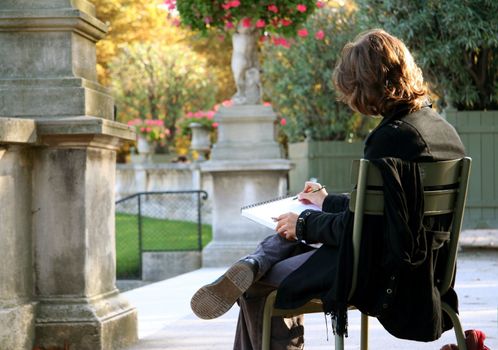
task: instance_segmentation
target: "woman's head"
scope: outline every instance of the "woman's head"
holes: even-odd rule
[[[380,29],[374,29],[358,35],[355,40],[345,45],[334,71],[334,83],[339,93],[339,98],[353,109],[367,115],[373,115],[386,114],[398,105],[408,105],[411,111],[417,110],[422,107],[426,100],[427,89],[424,83],[421,70],[415,63],[412,56],[402,41]]]

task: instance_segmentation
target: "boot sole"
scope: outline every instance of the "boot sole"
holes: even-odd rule
[[[254,278],[254,274],[250,266],[245,263],[236,263],[226,271],[224,275],[213,283],[201,287],[193,296],[191,300],[191,308],[195,315],[202,319],[211,319],[219,317],[228,311],[242,294],[248,289],[253,282]]]

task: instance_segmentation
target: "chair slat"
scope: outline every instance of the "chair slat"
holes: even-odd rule
[[[423,187],[447,186],[455,184],[459,182],[461,164],[459,159],[453,160],[434,162],[419,163],[422,179]],[[379,170],[374,166],[370,166],[368,170],[368,175],[367,186],[382,186],[382,177]],[[356,185],[358,178],[359,160],[354,160],[352,163],[351,178],[351,184]]]
[[[428,190],[424,191],[424,215],[429,216],[440,215],[453,212],[455,203],[458,193],[458,189],[451,189],[447,190]],[[384,203],[384,196],[382,191],[372,190],[367,190],[365,196],[364,213],[368,215],[383,215]],[[355,189],[351,194],[351,199],[349,203],[349,207],[350,211],[354,212],[357,194]]]

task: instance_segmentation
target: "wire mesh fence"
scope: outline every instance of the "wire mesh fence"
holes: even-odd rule
[[[142,279],[142,252],[199,251],[211,240],[211,226],[202,222],[202,202],[207,199],[207,192],[200,190],[191,190],[187,191],[170,191],[140,192],[116,201],[116,237],[117,279]]]

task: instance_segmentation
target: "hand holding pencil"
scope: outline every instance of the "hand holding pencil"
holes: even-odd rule
[[[305,184],[303,191],[298,194],[296,198],[303,202],[307,204],[311,203],[316,205],[321,208],[325,198],[328,194],[324,186],[316,182],[312,182],[308,181]]]

